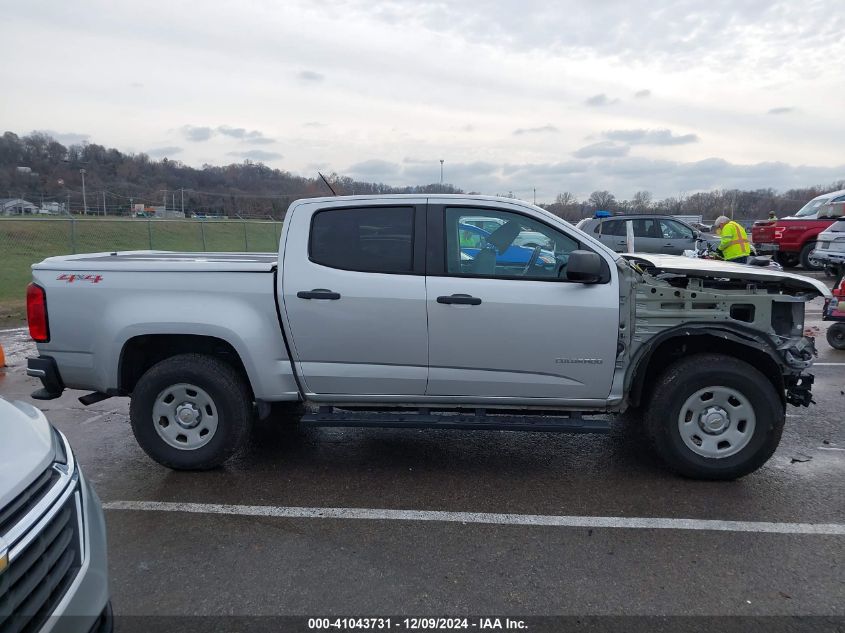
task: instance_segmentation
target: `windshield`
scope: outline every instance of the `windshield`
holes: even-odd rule
[[[795,214],[795,217],[804,217],[816,214],[820,206],[827,202],[826,197],[821,199],[815,199],[810,201]]]

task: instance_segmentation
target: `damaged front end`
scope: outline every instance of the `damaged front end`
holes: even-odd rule
[[[621,317],[618,368],[629,365],[629,376],[637,374],[637,365],[648,360],[653,351],[670,340],[675,354],[679,356],[697,351],[713,351],[713,347],[754,364],[782,386],[784,402],[796,406],[808,406],[813,402],[811,393],[814,377],[808,371],[817,355],[814,338],[804,335],[805,303],[815,297],[830,295],[826,287],[816,280],[787,273],[760,272],[744,265],[702,261],[681,257],[636,254],[625,256],[620,262],[620,276],[627,287],[621,295],[635,298],[630,306],[624,303]]]

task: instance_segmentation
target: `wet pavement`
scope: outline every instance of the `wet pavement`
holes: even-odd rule
[[[358,614],[484,614],[801,615],[836,615],[835,626],[845,617],[845,536],[724,531],[483,524],[447,521],[256,517],[200,513],[107,510],[113,606],[117,614]],[[258,423],[249,449],[220,469],[202,473],[175,473],[153,463],[136,445],[128,421],[128,399],[113,398],[85,408],[76,399],[81,392],[66,392],[59,400],[37,403],[69,438],[85,473],[104,502],[137,501],[294,507],[425,510],[589,517],[649,517],[845,525],[845,353],[827,347],[818,303],[809,306],[807,326],[819,328],[814,407],[791,408],[780,449],[763,469],[735,483],[692,482],[665,472],[648,450],[632,418],[619,420],[610,435],[570,435],[494,432],[298,429],[271,421]],[[25,356],[33,350],[23,330],[0,331],[10,368],[0,371],[0,395],[26,401],[38,383],[24,375]]]

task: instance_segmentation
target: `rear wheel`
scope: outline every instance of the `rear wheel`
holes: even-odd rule
[[[823,263],[812,256],[813,252],[815,249],[815,241],[804,245],[800,253],[800,263],[805,270],[816,271],[823,269]]]
[[[241,376],[231,366],[216,358],[200,354],[182,354],[161,361],[144,373],[135,386],[130,407],[130,419],[135,437],[142,449],[155,461],[170,468],[182,470],[203,470],[219,466],[241,448],[247,439],[253,416],[252,399],[247,385]]]
[[[669,467],[682,475],[697,479],[730,480],[749,474],[764,464],[775,451],[779,443],[785,419],[782,401],[770,381],[752,366],[735,358],[718,354],[698,354],[674,363],[660,377],[647,406],[644,420],[647,433],[657,453]]]
[[[832,348],[839,350],[845,350],[845,323],[841,322],[837,322],[830,325],[827,331],[826,339]]]

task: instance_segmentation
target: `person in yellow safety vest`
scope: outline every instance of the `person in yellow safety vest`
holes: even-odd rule
[[[721,238],[718,249],[722,254],[725,260],[738,263],[746,263],[750,252],[750,244],[745,229],[738,223],[725,216],[720,216],[716,221],[714,225],[714,229],[717,235]]]

